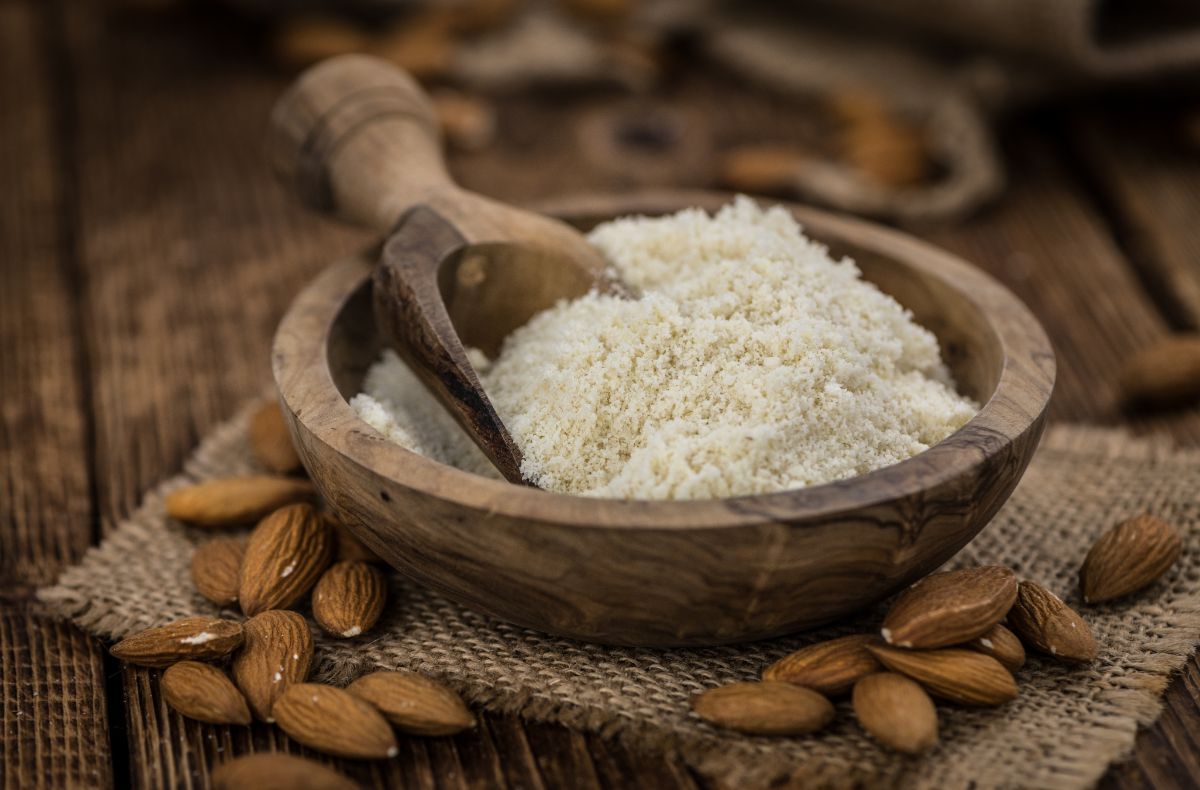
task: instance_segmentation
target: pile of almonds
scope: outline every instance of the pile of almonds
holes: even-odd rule
[[[929,575],[899,595],[884,618],[879,633],[853,634],[802,648],[764,669],[761,682],[734,683],[700,693],[692,701],[693,712],[713,724],[746,733],[766,735],[796,735],[814,732],[828,725],[836,716],[832,699],[849,693],[859,725],[885,747],[907,754],[921,754],[938,743],[938,716],[931,697],[965,706],[999,706],[1019,696],[1015,675],[1025,663],[1026,647],[1063,661],[1083,664],[1095,661],[1099,649],[1087,623],[1051,591],[1033,581],[1019,581],[1012,570],[999,566],[983,566]],[[1146,588],[1173,566],[1182,551],[1178,532],[1156,516],[1142,515],[1120,523],[1101,536],[1088,553],[1079,573],[1081,596],[1089,605],[1111,601]]]
[[[387,585],[377,557],[331,516],[314,508],[315,491],[308,480],[284,475],[301,467],[276,402],[265,403],[251,419],[248,439],[261,465],[280,474],[218,479],[172,492],[165,501],[168,514],[183,522],[212,530],[258,523],[247,537],[221,534],[196,547],[190,568],[195,587],[206,599],[223,608],[239,607],[246,620],[196,615],[131,635],[112,647],[112,655],[134,665],[164,669],[160,684],[165,702],[184,716],[213,724],[249,725],[253,719],[275,723],[298,742],[328,754],[357,759],[391,758],[399,752],[393,728],[412,735],[447,736],[475,726],[475,718],[455,692],[422,674],[400,671],[381,671],[362,676],[345,688],[308,682],[314,652],[312,632],[305,617],[293,609],[310,600],[313,620],[334,638],[351,638],[366,632],[377,623],[386,601]],[[245,757],[221,766],[213,775],[216,787],[314,786],[287,782],[283,777],[333,775],[323,786],[354,786],[350,781],[311,761],[279,754]]]

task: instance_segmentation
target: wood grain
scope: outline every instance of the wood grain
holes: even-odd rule
[[[53,19],[31,5],[0,3],[0,170],[6,182],[0,193],[0,788],[102,786],[113,783],[102,651],[98,643],[75,628],[35,614],[26,603],[33,585],[51,580],[62,566],[78,559],[92,539],[87,428],[70,254],[65,235],[66,187],[61,180],[63,151],[58,146],[54,75],[47,49]]]

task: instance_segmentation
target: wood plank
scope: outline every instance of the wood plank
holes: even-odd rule
[[[47,55],[38,44],[45,39],[30,5],[0,4],[0,107],[4,107],[4,121],[0,126],[0,173],[4,173],[5,187],[0,192],[0,376],[0,578],[0,585],[10,597],[34,584],[49,581],[62,565],[79,557],[91,541],[91,523],[86,428],[80,377],[76,311],[68,280],[71,270],[63,243],[64,194],[58,179],[60,163],[53,148],[56,132],[51,112],[52,98]]]
[[[1096,191],[1095,197],[1105,207],[1131,258],[1169,320],[1179,329],[1200,329],[1200,224],[1196,221],[1200,213],[1200,140],[1187,138],[1183,130],[1183,118],[1177,108],[1166,108],[1160,106],[1127,108],[1122,113],[1095,111],[1075,117],[1068,128],[1078,156]]]
[[[62,566],[79,558],[92,539],[87,427],[81,380],[77,312],[70,281],[73,269],[66,242],[65,206],[68,199],[54,113],[56,95],[47,14],[30,3],[0,3],[0,107],[4,107],[4,121],[0,125],[0,171],[6,178],[0,201],[0,600],[0,788],[112,785],[102,647],[75,628],[35,614],[25,602],[34,585],[51,580]]]
[[[1192,443],[1200,442],[1200,409],[1128,416],[1119,408],[1117,378],[1124,357],[1170,331],[1167,323],[1129,265],[1111,232],[1063,167],[1058,153],[1046,140],[1019,139],[1009,156],[1013,182],[1001,202],[962,226],[928,231],[922,235],[988,270],[1023,299],[1047,330],[1058,357],[1058,377],[1051,413],[1053,419],[1111,424],[1129,423],[1140,430]]]

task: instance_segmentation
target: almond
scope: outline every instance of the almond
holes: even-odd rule
[[[1024,665],[1026,658],[1025,650],[1018,637],[1003,625],[997,624],[986,633],[961,646],[992,656],[1010,671],[1014,673]]]
[[[225,656],[237,649],[243,642],[243,626],[236,622],[205,616],[194,616],[142,631],[124,639],[111,648],[112,655],[131,664],[148,667],[165,667],[185,659],[210,660]]]
[[[451,735],[475,726],[475,718],[457,694],[441,684],[420,674],[402,671],[379,671],[362,676],[349,685],[346,690],[372,704],[395,726],[405,733],[424,736]]]
[[[170,666],[162,676],[161,685],[163,696],[168,705],[186,717],[213,724],[228,724],[249,725],[252,719],[246,700],[226,674],[215,666],[194,661],[183,661]]]
[[[860,678],[881,670],[881,665],[867,649],[867,645],[881,642],[875,634],[856,634],[830,640],[805,647],[777,661],[765,670],[762,677],[764,681],[784,682],[813,689],[822,694],[833,696],[849,691]]]
[[[975,651],[955,648],[947,648],[936,650],[908,650],[883,646],[870,646],[870,650],[886,668],[905,675],[918,682],[934,695],[960,704],[978,706],[996,706],[1016,698],[1018,694],[1016,683],[1009,671],[995,659]]]
[[[881,632],[886,642],[905,648],[929,649],[962,643],[980,636],[1001,620],[1017,597],[1017,580],[1012,571],[1000,566],[983,566],[933,574],[919,581],[899,596],[885,617]]]
[[[1150,514],[1144,514],[1119,523],[1099,538],[1088,553],[1080,572],[1080,582],[1083,598],[1086,603],[1100,603],[1120,598],[1138,591],[1153,583],[1175,564],[1181,554],[1182,542],[1179,534],[1172,526]]]
[[[195,549],[190,567],[191,577],[196,588],[205,598],[216,605],[224,607],[234,604],[237,600],[241,566],[246,545],[246,538],[218,537],[203,543]]]
[[[312,635],[306,620],[294,611],[272,610],[260,614],[248,620],[244,625],[245,643],[234,659],[232,669],[237,686],[245,696],[255,717],[270,722],[272,706],[287,688],[307,680],[313,655]]]
[[[811,160],[811,155],[795,147],[775,145],[742,145],[723,154],[718,167],[720,184],[742,192],[773,194],[787,194],[795,191],[799,173]]]
[[[920,685],[902,674],[883,672],[864,677],[854,685],[852,699],[856,718],[865,731],[889,748],[908,754],[920,754],[934,747],[938,741],[938,719],[934,703]]]
[[[1166,337],[1128,357],[1123,364],[1119,377],[1119,387],[1123,402],[1130,406],[1165,406],[1182,405],[1200,398],[1200,333],[1182,333]]]
[[[310,683],[300,683],[290,687],[276,702],[273,711],[277,724],[290,736],[301,743],[322,752],[343,757],[359,759],[374,759],[395,757],[399,751],[392,728],[375,707],[358,697],[336,687]]]
[[[165,502],[167,513],[175,519],[199,526],[220,527],[252,523],[282,506],[312,498],[315,492],[312,483],[306,480],[266,475],[246,475],[212,480],[174,491],[167,495]]]
[[[328,790],[359,790],[357,784],[329,767],[311,760],[288,754],[278,753],[264,753],[247,755],[222,764],[212,772],[213,790]]]
[[[932,168],[925,140],[920,129],[893,111],[881,94],[859,91],[836,94],[831,101],[831,110],[840,123],[837,132],[837,142],[842,158],[867,178],[883,186],[897,188],[916,184],[925,180]]]
[[[238,597],[243,612],[251,616],[270,609],[286,609],[300,601],[309,591],[331,561],[334,548],[332,531],[309,504],[295,504],[279,509],[263,519],[251,534],[242,565]]]
[[[307,15],[297,15],[286,20],[274,34],[272,45],[275,58],[283,65],[294,68],[301,68],[333,56],[363,51],[370,42],[370,37],[354,24],[332,15],[313,16]]]
[[[301,463],[287,428],[280,403],[273,398],[263,402],[251,417],[248,429],[248,438],[252,453],[262,466],[272,472],[287,473],[301,469]]]
[[[329,513],[323,513],[322,517],[326,523],[335,532],[336,552],[336,558],[341,561],[357,560],[381,565],[384,561],[350,532],[348,528],[333,515]]]
[[[431,95],[434,108],[443,135],[449,145],[459,150],[470,151],[478,151],[487,147],[495,139],[496,129],[496,114],[491,104],[479,97],[454,91],[442,90]]]
[[[1025,644],[1038,650],[1065,660],[1086,663],[1094,660],[1098,653],[1097,645],[1088,625],[1078,614],[1053,593],[1036,583],[1024,581],[1020,584],[1018,598],[1008,616],[1009,625]]]
[[[369,630],[374,626],[383,610],[387,593],[386,581],[381,571],[368,563],[357,561],[338,562],[329,567],[317,582],[312,595],[312,616],[325,631],[336,637],[349,638],[357,636]]]
[[[691,703],[696,714],[712,724],[744,733],[766,735],[797,735],[813,732],[826,726],[835,717],[832,703],[822,695],[810,689],[786,683],[773,682],[753,683],[742,682],[730,684],[706,691],[693,697]]]

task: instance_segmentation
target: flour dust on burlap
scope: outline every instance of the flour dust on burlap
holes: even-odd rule
[[[388,615],[373,632],[349,641],[317,637],[316,677],[339,684],[375,668],[407,668],[442,678],[482,708],[581,727],[651,749],[672,750],[715,780],[743,788],[789,778],[805,786],[840,786],[859,783],[935,788],[1034,787],[1088,787],[1132,748],[1137,729],[1155,720],[1170,673],[1181,667],[1200,637],[1200,495],[1196,483],[1200,452],[1179,452],[1111,430],[1061,426],[1051,429],[1018,490],[989,527],[950,564],[951,568],[991,562],[1011,566],[1020,576],[1042,582],[1084,613],[1102,649],[1095,665],[1077,668],[1034,656],[1019,673],[1020,698],[996,710],[940,706],[942,743],[922,759],[903,758],[882,750],[859,730],[844,700],[835,723],[823,733],[797,738],[750,737],[714,729],[689,712],[688,700],[695,692],[731,681],[756,679],[764,666],[802,645],[878,625],[878,610],[836,627],[771,641],[709,649],[652,650],[604,647],[547,636],[478,615],[408,582],[395,578]],[[208,534],[186,528],[164,516],[163,494],[198,480],[254,470],[244,437],[248,409],[208,437],[180,474],[149,493],[137,511],[39,597],[49,608],[95,634],[112,638],[183,616],[216,611],[193,589],[187,572],[193,545]],[[1149,591],[1114,605],[1082,608],[1075,590],[1077,568],[1093,539],[1114,522],[1149,510],[1176,525],[1184,536],[1183,559]]]

